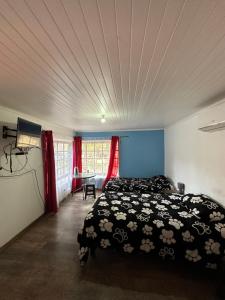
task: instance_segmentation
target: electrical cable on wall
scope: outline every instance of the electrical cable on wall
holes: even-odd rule
[[[45,201],[43,197],[42,196],[39,184],[37,175],[37,171],[34,168],[33,169],[29,163],[29,160],[27,154],[23,154],[25,155],[25,161],[23,165],[17,160],[20,165],[22,165],[22,167],[18,169],[14,170],[13,169],[13,163],[12,156],[15,155],[16,157],[16,151],[14,154],[13,151],[17,148],[12,146],[16,143],[9,143],[3,147],[3,153],[4,153],[0,158],[0,163],[2,157],[5,156],[6,161],[6,165],[10,165],[9,169],[6,168],[1,165],[3,164],[0,164],[0,170],[4,170],[5,172],[9,172],[13,175],[0,175],[0,178],[12,178],[19,177],[25,175],[29,173],[32,173],[35,179],[39,196],[42,201],[42,203],[45,207]],[[30,166],[30,170],[26,170],[25,172],[18,174],[14,174],[20,172],[21,172],[26,169],[27,165],[29,165]],[[8,154],[7,148],[10,148]]]
[[[30,169],[32,170],[29,170],[25,172],[20,174],[8,175],[0,175],[0,178],[9,178],[9,179],[11,178],[20,177],[29,173],[33,173],[37,186],[38,190],[38,193],[45,207],[45,201],[43,197],[42,196],[38,180],[37,175],[37,171],[34,169]]]
[[[37,171],[34,169],[30,169],[32,170],[29,170],[25,172],[20,174],[8,175],[0,175],[0,178],[10,178],[8,179],[18,177],[25,175],[29,173],[33,173],[35,179],[37,184],[38,192],[39,195],[44,205],[45,205],[45,201],[41,194],[40,188],[37,176]]]
[[[12,140],[7,144],[3,145],[2,150],[0,153],[0,172],[1,170],[0,179],[6,178],[10,179],[11,178],[20,177],[26,174],[31,173],[35,179],[33,179],[33,183],[37,188],[38,192],[38,196],[42,201],[42,203],[45,207],[45,201],[42,196],[37,174],[37,170],[31,167],[29,163],[28,151],[34,148],[40,148],[41,125],[28,121],[18,117],[17,122],[17,128],[15,129],[7,126],[3,126],[2,138],[5,139],[9,138]],[[17,157],[22,156],[24,157],[23,162]],[[27,170],[27,165],[31,168]],[[3,157],[5,160],[3,164]]]
[[[17,149],[14,142],[8,144],[4,146],[3,147],[3,152],[6,160],[6,164],[7,166],[9,162],[9,169],[6,168],[1,165],[0,164],[0,169],[2,169],[7,172],[13,173],[14,172],[19,172],[23,170],[26,167],[28,159],[27,160],[27,155],[26,158],[24,166],[20,169],[13,170],[12,161],[12,155],[18,156],[18,152],[13,152],[14,150],[18,150]],[[9,150],[9,153],[7,153],[7,148],[11,148]],[[9,160],[8,158],[9,156]]]

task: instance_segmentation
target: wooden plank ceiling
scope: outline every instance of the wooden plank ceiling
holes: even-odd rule
[[[0,105],[9,107],[42,119],[77,130],[105,130],[162,128],[210,103],[223,97],[225,90],[225,0],[86,0],[0,0]],[[108,121],[102,126],[100,119],[103,113]]]

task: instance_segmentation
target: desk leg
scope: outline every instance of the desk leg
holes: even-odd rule
[[[83,200],[85,200],[85,179],[83,179],[82,182],[82,187],[83,189],[82,188],[83,192]]]

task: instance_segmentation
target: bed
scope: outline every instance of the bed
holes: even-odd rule
[[[154,255],[163,259],[178,260],[212,269],[219,268],[225,255],[225,209],[209,197],[201,194],[199,195],[190,194],[182,195],[171,192],[172,186],[165,177],[158,177],[149,179],[116,179],[109,182],[104,191],[96,201],[86,217],[84,223],[82,230],[78,235],[78,241],[80,245],[79,253],[81,264],[86,263],[90,253],[93,253],[97,247],[104,249],[113,248],[125,253],[142,253],[146,255]],[[158,189],[153,184],[155,181],[158,185]]]
[[[157,175],[159,176],[155,176],[148,178],[123,178],[123,177],[111,179],[107,184],[104,189],[104,191],[108,191],[127,192],[135,192],[144,193],[148,192],[152,193],[157,192],[164,192],[171,191],[175,190],[175,189],[172,183],[168,178],[162,175]]]

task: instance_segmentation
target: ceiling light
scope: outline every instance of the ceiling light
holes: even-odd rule
[[[106,121],[104,114],[103,116],[102,114],[101,123],[105,123]]]

